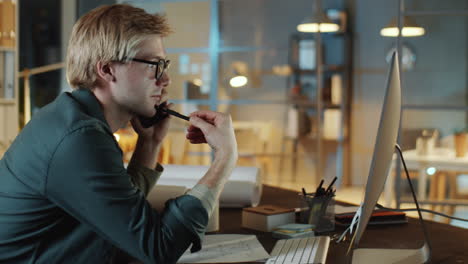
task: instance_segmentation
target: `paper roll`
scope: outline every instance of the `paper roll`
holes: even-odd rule
[[[326,109],[324,112],[324,121],[323,134],[323,138],[329,140],[337,140],[340,138],[341,118],[341,110],[337,109]]]
[[[219,231],[219,203],[214,209],[210,218],[208,224],[206,228],[206,232],[212,232]]]
[[[151,206],[159,212],[162,213],[165,207],[165,204],[168,200],[173,199],[185,194],[189,189],[184,186],[163,185],[157,184],[159,185],[155,185],[149,193],[147,199]],[[206,228],[206,232],[214,232],[219,230],[219,206],[217,205],[214,209],[208,223]]]
[[[253,167],[236,167],[233,171],[220,196],[220,207],[240,208],[245,207],[253,207],[258,205],[260,201],[262,189],[262,185],[259,168]],[[208,166],[180,165],[164,165],[164,171],[158,181],[158,184],[166,185],[181,186],[188,188],[192,188],[205,174],[209,168]]]
[[[289,137],[293,138],[297,138],[299,133],[298,128],[299,127],[298,112],[296,108],[290,107],[288,110],[288,118],[287,123],[286,136]]]
[[[168,199],[173,199],[182,195],[186,193],[189,189],[184,186],[164,185],[155,185],[149,193],[147,199],[151,206],[159,212],[162,212],[165,206],[166,201],[170,200]]]
[[[333,74],[331,78],[331,103],[337,105],[341,104],[342,102],[342,89],[343,85],[342,82],[342,78],[340,74]]]

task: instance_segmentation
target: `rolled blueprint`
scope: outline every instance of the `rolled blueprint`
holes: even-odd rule
[[[162,185],[155,185],[151,190],[148,195],[147,199],[153,208],[157,210],[158,212],[162,212],[165,206],[166,201],[170,200],[168,199],[173,199],[182,195],[186,193],[189,189],[184,186]]]
[[[220,207],[240,208],[257,206],[260,201],[262,190],[261,178],[259,169],[255,167],[236,167],[233,171],[220,197]],[[180,165],[164,165],[164,171],[156,184],[179,186],[182,186],[187,188],[191,188],[202,178],[209,168],[208,166]]]

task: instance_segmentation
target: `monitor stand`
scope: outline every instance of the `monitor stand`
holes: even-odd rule
[[[425,237],[425,243],[420,249],[385,249],[357,248],[353,250],[352,264],[372,264],[376,263],[383,264],[411,264],[428,263],[431,256],[431,247],[428,235],[414,190],[402,153],[401,149],[397,144],[395,147],[401,159],[412,194],[419,216],[419,220]]]
[[[377,263],[382,264],[408,264],[423,263],[427,263],[430,257],[430,250],[428,245],[425,242],[422,248],[416,249],[380,249],[358,248],[353,251],[352,264],[373,264]]]

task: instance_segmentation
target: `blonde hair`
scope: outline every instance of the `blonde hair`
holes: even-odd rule
[[[96,66],[99,61],[105,64],[114,61],[121,61],[134,56],[137,52],[137,46],[148,37],[155,34],[165,38],[171,31],[165,16],[158,14],[148,14],[143,9],[123,4],[102,6],[92,10],[80,18],[75,24],[69,41],[67,55],[67,79],[69,84],[74,88],[85,88],[89,89],[95,85],[97,79]]]

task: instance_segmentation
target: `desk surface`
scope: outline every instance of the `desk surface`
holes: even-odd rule
[[[423,165],[428,166],[433,166],[439,169],[446,169],[461,170],[468,169],[468,156],[462,157],[456,157],[453,149],[441,148],[435,148],[431,154],[425,155],[418,155],[416,149],[407,150],[403,152],[403,156],[408,167],[415,167]],[[396,158],[396,155],[393,157]]]
[[[420,202],[426,202],[427,195],[426,194],[428,181],[430,177],[427,173],[426,168],[433,167],[440,171],[464,172],[468,171],[468,156],[462,157],[456,157],[454,149],[440,148],[434,148],[430,155],[418,155],[416,149],[403,151],[403,156],[408,169],[411,170],[418,170],[418,179],[419,181],[417,193],[418,193],[418,198]],[[386,182],[384,194],[385,196],[385,206],[391,206],[394,194],[395,178],[397,174],[392,172],[396,165],[397,156],[395,153],[392,164],[392,168]],[[406,180],[405,180],[400,183],[405,186],[407,185]],[[458,204],[462,205],[465,203],[461,202]]]
[[[468,263],[468,229],[465,229],[430,221],[426,221],[428,230],[433,248],[432,253],[432,263]],[[372,227],[368,227],[361,240],[360,247],[379,248],[418,248],[422,246],[424,238],[419,223],[417,219],[410,218],[407,224]],[[220,208],[220,233],[243,234],[255,234],[268,253],[272,251],[277,239],[272,238],[271,233],[262,232],[241,228],[241,209],[236,209]],[[261,204],[272,204],[289,207],[298,207],[298,196],[296,192],[268,186],[264,186],[262,197]],[[349,241],[338,244],[332,241],[330,247],[327,258],[327,263],[339,263],[341,264],[350,262],[345,255]],[[336,233],[342,233],[345,229],[337,227]]]

